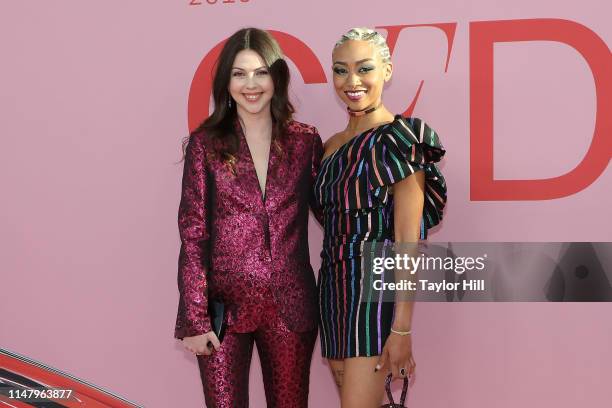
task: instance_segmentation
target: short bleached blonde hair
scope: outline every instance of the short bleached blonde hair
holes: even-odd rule
[[[365,27],[359,27],[355,28],[352,28],[344,34],[341,37],[335,44],[334,49],[338,47],[347,41],[351,40],[366,41],[371,43],[375,47],[384,63],[389,63],[391,60],[390,51],[385,38],[378,32],[372,29]]]

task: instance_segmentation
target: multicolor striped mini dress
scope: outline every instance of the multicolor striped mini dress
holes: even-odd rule
[[[425,192],[423,216],[421,222],[421,240],[426,238],[428,229],[438,224],[442,218],[442,211],[446,202],[446,182],[435,164],[446,153],[436,133],[418,118],[407,118],[397,115],[393,122],[363,132],[343,145],[331,155],[323,159],[315,185],[315,196],[323,212],[324,237],[321,268],[319,275],[319,297],[322,351],[323,357],[333,359],[380,355],[392,324],[394,303],[384,302],[363,277],[361,252],[365,243],[374,242],[389,243],[394,241],[392,185],[420,170],[425,171]]]

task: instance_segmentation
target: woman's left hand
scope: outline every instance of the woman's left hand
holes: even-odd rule
[[[416,366],[412,352],[412,340],[411,335],[401,335],[391,332],[385,343],[382,354],[376,367],[376,371],[387,368],[393,374],[393,380],[403,378],[407,375],[411,376],[414,374]],[[404,376],[401,375],[403,367],[404,371]]]

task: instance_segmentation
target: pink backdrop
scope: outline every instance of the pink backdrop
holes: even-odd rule
[[[0,42],[2,53],[0,143],[0,226],[1,316],[0,346],[43,361],[149,407],[202,406],[203,402],[196,362],[172,337],[177,302],[176,267],[179,243],[176,222],[180,185],[179,145],[187,130],[187,100],[194,72],[210,49],[238,28],[252,25],[288,33],[300,39],[316,54],[329,78],[330,50],[339,35],[351,26],[456,23],[456,32],[446,73],[447,40],[443,32],[430,26],[402,31],[394,51],[395,76],[385,95],[386,104],[397,112],[407,109],[421,80],[425,81],[414,112],[439,132],[449,154],[442,168],[448,180],[450,201],[443,225],[430,238],[436,241],[612,241],[612,230],[607,214],[612,206],[611,171],[601,170],[592,184],[572,194],[553,200],[470,201],[470,40],[470,23],[478,21],[552,18],[570,20],[585,26],[607,44],[611,44],[610,1],[497,0],[365,1],[251,1],[188,6],[189,1],[67,2],[3,2],[0,6]],[[417,305],[414,326],[418,373],[409,405],[416,407],[602,407],[610,404],[612,322],[610,304],[426,304]],[[540,179],[560,176],[579,165],[591,145],[597,108],[595,82],[585,59],[573,48],[557,41],[499,43],[494,46],[494,174],[496,179]],[[345,117],[329,83],[305,84],[293,65],[293,96],[299,111],[297,119],[317,125],[324,139],[344,125]],[[333,383],[317,347],[312,367],[311,406],[330,407],[338,405]],[[251,399],[253,407],[265,406],[257,356],[252,366]],[[317,268],[322,232],[311,224],[311,259]],[[604,144],[597,150],[607,166],[611,149]],[[598,57],[610,68],[609,49]],[[609,125],[601,135],[609,142],[612,132]],[[609,79],[601,78],[608,96],[611,92]]]

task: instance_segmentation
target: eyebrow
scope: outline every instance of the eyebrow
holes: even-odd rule
[[[364,62],[370,61],[374,61],[373,60],[372,58],[365,58],[367,59],[363,59],[355,62],[357,63],[355,64],[360,64]],[[333,63],[336,64],[343,65],[347,66],[348,64],[345,62],[341,61],[337,61]]]
[[[254,71],[260,70],[263,69],[267,69],[267,67],[265,66],[261,66],[259,67],[254,69]],[[246,70],[238,67],[232,67],[233,70],[247,71]]]

